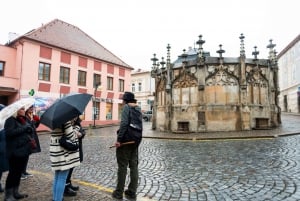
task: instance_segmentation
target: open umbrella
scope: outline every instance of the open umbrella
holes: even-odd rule
[[[91,94],[81,93],[75,93],[64,96],[63,98],[62,98],[55,101],[49,108],[45,110],[41,117],[40,122],[45,125],[52,129],[59,128],[65,123],[70,120],[82,114],[86,106],[90,100],[92,96]]]
[[[35,100],[34,98],[30,97],[26,98],[22,98],[7,106],[0,111],[0,129],[2,129],[7,118],[8,118],[17,112],[20,108],[24,107],[26,111],[30,106],[32,106],[34,104]]]

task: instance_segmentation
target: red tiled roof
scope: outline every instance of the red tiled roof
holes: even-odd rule
[[[33,40],[53,46],[57,47],[74,52],[90,57],[125,67],[133,68],[127,64],[104,47],[77,27],[73,25],[69,24],[58,19],[56,19],[37,29],[31,31],[20,37],[21,39],[22,37]]]

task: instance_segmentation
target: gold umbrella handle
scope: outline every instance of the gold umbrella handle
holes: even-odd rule
[[[128,141],[130,142],[121,143],[120,146],[131,144],[134,144],[136,142],[134,141]],[[111,148],[115,147],[117,146],[113,145],[108,148]]]

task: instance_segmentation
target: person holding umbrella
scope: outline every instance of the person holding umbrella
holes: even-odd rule
[[[33,109],[34,107],[33,105],[29,107],[25,112],[26,121],[31,125],[34,130],[33,129],[32,137],[33,137],[35,141],[37,146],[32,151],[32,153],[36,153],[41,152],[41,149],[38,136],[36,130],[36,129],[39,125],[40,124],[40,120],[38,116],[33,113]],[[26,163],[26,164],[26,165],[22,173],[21,179],[25,179],[30,176],[34,176],[33,175],[27,172],[27,166],[29,159],[29,157]]]
[[[1,184],[1,180],[3,172],[7,171],[8,169],[8,161],[6,155],[6,142],[5,133],[4,129],[0,129],[0,193],[3,193],[4,191]],[[0,104],[0,112],[5,106],[2,104]]]
[[[80,165],[79,144],[77,136],[72,125],[72,119],[83,113],[86,106],[90,100],[92,96],[91,94],[81,93],[71,93],[73,94],[68,94],[61,98],[56,100],[41,116],[40,122],[45,125],[52,129],[50,145],[50,153],[51,167],[54,172],[53,191],[53,201],[61,201],[63,198],[65,187],[67,177],[70,169]]]
[[[81,123],[82,119],[81,118],[80,119],[81,115],[77,117],[75,117],[72,121],[74,130],[78,138],[79,142],[79,150],[80,162],[84,161],[83,160],[83,148],[82,141],[86,134],[84,129],[82,128]],[[79,186],[74,186],[72,183],[71,179],[74,168],[71,168],[69,172],[67,177],[66,182],[64,193],[64,196],[76,196],[77,193],[75,192],[79,190]]]
[[[27,123],[25,119],[25,107],[20,107],[15,114],[7,119],[4,124],[4,128],[6,135],[6,151],[8,159],[9,165],[9,171],[8,175],[6,179],[5,192],[5,196],[4,201],[15,201],[16,199],[20,199],[28,197],[28,195],[19,193],[19,188],[22,172],[26,165],[26,162],[31,152],[31,147],[30,147],[28,135],[32,133],[33,129],[30,124]]]
[[[54,172],[53,189],[53,201],[62,201],[63,199],[64,191],[67,177],[70,169],[80,165],[79,149],[78,140],[73,128],[71,121],[68,121],[62,125],[61,128],[55,128],[51,134],[50,149],[50,153],[51,167]],[[70,143],[77,144],[77,150],[69,150],[66,148],[64,148],[60,142],[63,137],[67,137],[66,138]]]

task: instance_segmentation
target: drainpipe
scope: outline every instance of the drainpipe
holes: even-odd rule
[[[21,56],[21,64],[20,75],[20,79],[18,93],[18,99],[22,98],[21,97],[20,91],[21,87],[22,79],[23,63],[23,49],[24,41],[23,43],[20,39],[19,43],[22,47]]]

